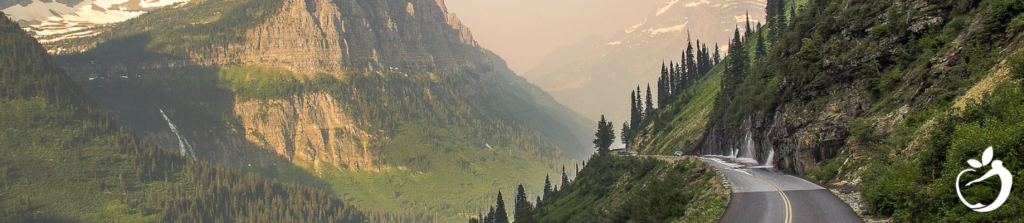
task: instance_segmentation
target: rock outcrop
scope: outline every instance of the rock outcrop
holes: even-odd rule
[[[368,148],[374,136],[360,130],[355,120],[348,116],[336,99],[326,93],[308,93],[285,100],[255,100],[236,103],[234,111],[241,117],[246,132],[245,139],[269,149],[290,159],[301,159],[309,163],[317,164],[321,161],[329,162],[335,166],[347,169],[377,171],[391,168],[379,164]]]
[[[287,0],[280,12],[261,25],[248,31],[244,43],[231,45],[218,51],[212,55],[193,55],[194,59],[209,65],[226,65],[239,64],[286,68],[298,73],[333,72],[347,70],[380,70],[394,67],[420,71],[453,70],[463,67],[481,65],[485,56],[483,50],[473,39],[469,29],[461,24],[454,14],[448,12],[442,1],[420,0],[357,1],[353,0],[334,1],[322,0]]]

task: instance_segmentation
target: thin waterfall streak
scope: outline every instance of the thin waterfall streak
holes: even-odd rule
[[[170,119],[162,109],[159,109],[163,117],[167,122],[169,126],[172,131],[177,137],[179,141],[180,152],[182,156],[190,157],[195,158],[195,153],[193,148],[186,138],[180,134],[178,130],[176,125],[172,123]]]

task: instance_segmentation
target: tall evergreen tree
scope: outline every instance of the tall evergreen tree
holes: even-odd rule
[[[657,88],[658,94],[657,92],[659,107],[663,107],[664,102],[670,93],[671,92],[669,83],[671,82],[671,76],[669,70],[667,70],[663,61],[662,71],[657,83]]]
[[[749,39],[749,38],[753,33],[753,32],[751,28],[751,24],[749,18],[749,11],[747,11],[746,14],[745,19],[746,17],[746,23],[745,32],[743,38],[744,42]]]
[[[631,90],[631,100],[630,104],[631,108],[630,112],[630,126],[638,126],[638,125],[640,121],[639,114],[637,106],[637,102],[636,91]]]
[[[653,99],[650,86],[648,83],[646,91],[645,114],[644,115],[645,118],[650,117],[653,115],[653,103],[654,97]]]
[[[549,199],[552,194],[552,187],[551,183],[549,179],[549,175],[547,173],[545,177],[545,182],[543,190],[543,197],[544,201],[548,201],[546,200]],[[539,200],[538,203],[540,203]]]
[[[716,65],[720,63],[722,58],[720,52],[720,48],[717,42],[715,45],[715,50],[713,58],[714,62],[714,65]]]
[[[709,50],[706,44],[706,43],[701,45],[702,49],[704,61],[705,65],[704,64],[704,69],[701,73],[701,77],[702,76],[708,73],[713,67],[713,66]]]
[[[698,78],[702,75],[706,65],[704,60],[703,53],[701,46],[700,40],[699,39],[695,42],[697,42],[696,47],[696,57],[697,67],[697,71],[690,83],[687,84],[691,86],[693,82],[694,84]]]
[[[494,206],[490,206],[490,208],[488,214],[483,218],[483,222],[486,223],[491,223],[495,222],[496,215]]]
[[[694,55],[694,49],[688,33],[688,42],[686,50],[686,63],[687,67],[685,69],[685,82],[682,87],[684,89],[689,87],[689,83],[693,80],[697,73],[696,59]]]
[[[499,190],[497,197],[497,202],[494,215],[493,222],[494,223],[509,223],[508,215],[505,206],[505,204],[503,200],[501,192]]]
[[[524,188],[522,184],[520,184],[517,189],[514,218],[514,222],[519,223],[530,223],[537,222],[533,218],[533,205],[529,202]]]
[[[745,72],[747,71],[748,57],[747,53],[740,38],[738,27],[734,33],[734,38],[730,44],[729,51],[728,71],[725,80],[724,79],[722,88],[726,95],[730,95],[737,85],[738,86],[745,76]]]
[[[623,125],[622,125],[620,138],[622,141],[626,146],[628,148],[630,144],[628,134],[630,130],[630,127],[627,122],[623,122]]]
[[[685,70],[684,72],[685,66],[681,64],[683,63],[677,63],[676,72],[675,77],[676,75],[676,81],[674,84],[673,88],[677,88],[679,90],[675,91],[675,95],[677,95],[681,93],[681,92],[685,90],[683,84],[684,86],[685,78]]]
[[[646,118],[642,115],[646,113],[643,109],[643,97],[640,90],[640,86],[638,85],[636,89],[636,102],[638,122],[638,125],[643,122],[644,118]]]
[[[756,58],[760,59],[766,55],[766,47],[765,45],[766,43],[763,36],[763,32],[757,32],[756,35],[757,40],[756,45],[755,52]]]
[[[672,93],[676,89],[673,89],[674,82],[676,81],[675,78],[676,75],[673,74],[677,72],[677,71],[673,62],[671,61],[670,60],[669,70],[668,74],[667,72],[668,79],[665,83],[667,91],[669,92],[666,92],[666,98],[671,97]]]
[[[665,86],[665,84],[667,75],[663,75],[657,79],[657,99],[658,107],[664,107],[665,98],[665,94],[667,90]]]
[[[598,128],[595,134],[595,138],[593,142],[595,146],[598,150],[599,155],[608,155],[609,149],[615,138],[615,134],[613,128],[613,124],[605,119],[603,114],[598,124]],[[563,167],[563,175],[564,173],[564,165]],[[563,189],[566,185],[563,184]]]

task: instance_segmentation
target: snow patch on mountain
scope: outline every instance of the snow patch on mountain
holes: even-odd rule
[[[702,0],[700,1],[696,1],[685,4],[684,7],[694,7],[698,6],[702,4],[710,4],[712,3],[706,0]]]
[[[654,36],[662,33],[677,32],[682,32],[686,27],[689,22],[688,21],[683,24],[670,27],[661,28],[655,29],[651,29],[645,30],[645,32],[649,32],[651,36]]]
[[[673,0],[669,2],[668,3],[668,4],[658,9],[657,13],[654,15],[658,16],[669,10],[673,5],[677,4],[677,3],[682,0]]]
[[[98,32],[85,32],[84,30],[100,25],[119,22],[134,18],[151,10],[188,1],[189,0],[85,0],[73,5],[69,5],[52,1],[33,0],[27,4],[17,4],[1,10],[15,21],[23,21],[30,24],[22,28],[43,42],[48,42],[71,38],[83,37],[98,34]]]
[[[646,24],[647,20],[647,18],[645,18],[643,22],[637,24],[632,26],[624,31],[627,34],[634,32],[636,29]]]

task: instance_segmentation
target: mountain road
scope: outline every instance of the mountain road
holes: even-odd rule
[[[732,191],[730,201],[719,222],[782,222],[786,223],[795,222],[864,222],[861,218],[845,203],[827,189],[800,178],[778,172],[770,171],[766,168],[743,163],[726,157],[706,156],[701,158],[722,172],[729,181]]]

